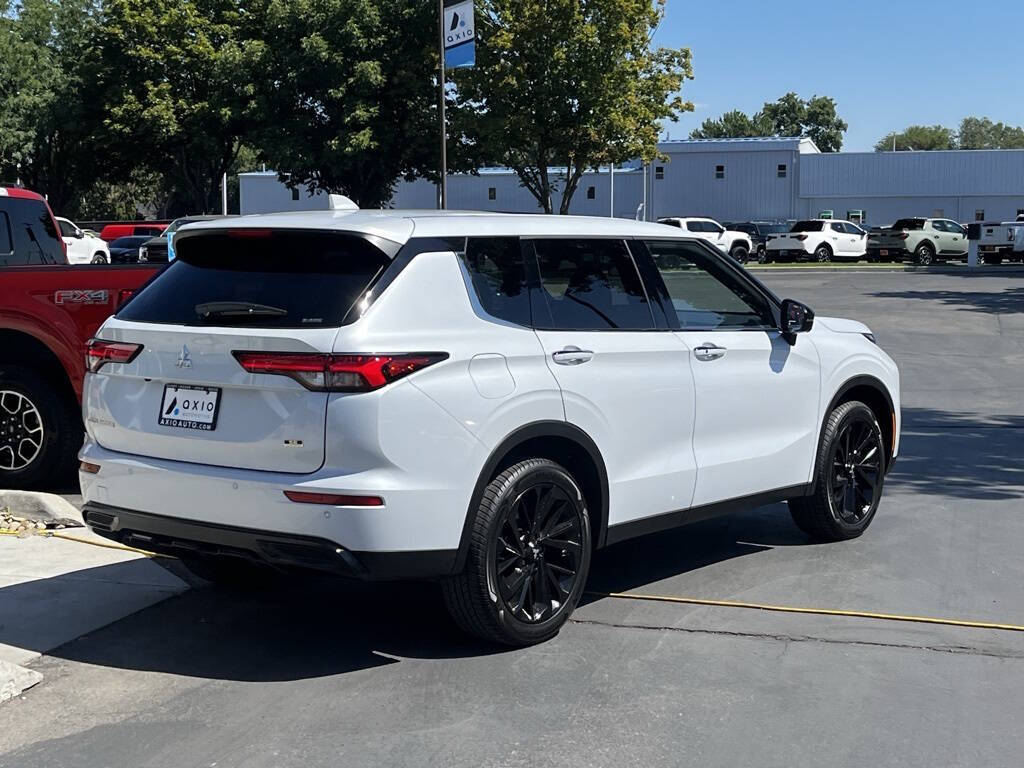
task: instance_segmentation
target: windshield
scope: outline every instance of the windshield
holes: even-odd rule
[[[823,222],[819,221],[815,221],[800,221],[793,225],[791,232],[815,232],[822,231],[823,227]]]

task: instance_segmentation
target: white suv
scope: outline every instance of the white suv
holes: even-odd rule
[[[67,247],[67,258],[69,264],[106,264],[110,262],[110,254],[107,242],[96,236],[87,233],[70,220],[60,217],[56,217],[56,221],[60,229],[62,238]]]
[[[765,262],[794,261],[804,259],[811,259],[821,262],[830,262],[833,258],[844,259],[859,259],[865,256],[867,249],[867,233],[851,221],[823,219],[797,221],[791,228],[789,233],[769,235],[766,242]]]
[[[753,250],[751,238],[747,233],[728,229],[713,219],[694,217],[666,217],[658,220],[659,223],[683,229],[692,236],[704,240],[741,263],[745,263]]]
[[[601,218],[396,211],[327,212],[263,215],[193,224],[176,234],[176,260],[101,326],[88,348],[83,410],[88,435],[80,457],[85,520],[98,533],[133,546],[177,555],[200,575],[229,578],[253,564],[317,569],[363,578],[438,578],[457,623],[479,636],[514,645],[537,642],[555,634],[581,598],[593,549],[735,509],[788,500],[795,523],[816,541],[860,536],[876,512],[886,472],[897,454],[900,419],[898,369],[860,322],[814,316],[805,305],[778,297],[702,241],[660,225]]]

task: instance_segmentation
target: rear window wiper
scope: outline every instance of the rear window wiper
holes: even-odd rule
[[[258,316],[271,317],[283,317],[288,315],[288,311],[282,308],[256,303],[240,301],[215,301],[196,304],[194,308],[197,315],[202,318],[217,317],[254,317]]]

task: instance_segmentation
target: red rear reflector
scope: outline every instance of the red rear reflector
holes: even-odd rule
[[[243,368],[251,373],[288,376],[309,389],[317,391],[346,392],[358,392],[371,391],[447,358],[447,353],[425,353],[382,355],[331,355],[315,353],[272,353],[234,351],[233,354]]]
[[[143,350],[143,345],[131,343],[114,342],[93,338],[87,344],[85,358],[87,371],[96,372],[107,363],[130,363]]]
[[[84,461],[81,461],[79,470],[84,473],[97,474],[100,470],[100,465]]]
[[[237,229],[231,229],[227,230],[228,236],[234,238],[268,238],[272,236],[272,229],[239,228]]]
[[[368,496],[309,492],[292,491],[287,490],[283,492],[287,498],[293,502],[343,506],[375,507],[384,505],[383,498],[376,496]]]

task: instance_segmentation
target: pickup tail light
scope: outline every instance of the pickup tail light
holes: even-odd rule
[[[900,240],[907,240],[909,237],[909,233],[905,232],[895,233],[895,237]]]
[[[803,234],[798,234],[793,236],[795,240],[802,241],[800,242],[807,240],[808,236],[809,235]]]
[[[132,362],[143,349],[143,345],[131,343],[106,341],[101,339],[94,338],[89,340],[86,347],[85,360],[87,372],[98,372],[106,363],[117,363],[126,364]]]
[[[413,353],[372,355],[354,354],[252,352],[235,350],[232,354],[243,368],[250,373],[288,376],[312,391],[341,392],[361,392],[372,391],[443,360],[449,356],[445,353]]]

